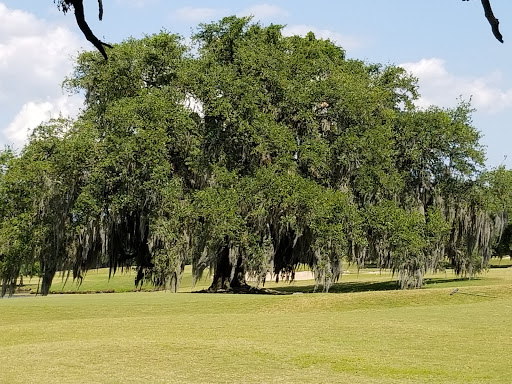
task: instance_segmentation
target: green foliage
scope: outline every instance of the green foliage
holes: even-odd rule
[[[512,205],[510,175],[502,169],[482,174],[484,157],[479,132],[471,125],[471,106],[463,101],[451,111],[438,108],[416,109],[413,104],[418,95],[416,80],[399,67],[376,65],[346,58],[343,49],[310,33],[305,37],[283,37],[280,25],[265,26],[232,16],[215,23],[200,25],[193,39],[199,49],[194,55],[180,37],[164,32],[138,40],[132,38],[113,48],[107,62],[96,52],[84,52],[78,57],[74,73],[64,84],[71,91],[85,93],[85,109],[77,121],[54,120],[37,128],[19,157],[8,150],[1,155],[0,193],[4,196],[0,229],[0,272],[4,295],[22,271],[35,271],[38,264],[44,295],[56,270],[73,270],[73,277],[81,280],[88,269],[107,265],[113,274],[118,268],[137,267],[136,284],[146,281],[177,291],[185,263],[191,263],[196,280],[206,271],[214,272],[211,290],[244,288],[247,273],[263,284],[269,272],[279,279],[292,277],[301,264],[313,269],[318,287],[326,291],[341,276],[343,260],[362,266],[369,262],[396,272],[401,288],[422,287],[424,274],[450,263],[461,276],[472,276],[485,268],[495,246],[500,255],[511,249],[509,237],[503,235]]]

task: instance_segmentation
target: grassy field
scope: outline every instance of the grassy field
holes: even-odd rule
[[[291,383],[510,383],[512,375],[509,359],[512,349],[512,335],[509,330],[512,313],[512,271],[509,260],[505,260],[477,280],[457,280],[449,273],[430,276],[425,290],[398,291],[391,275],[370,270],[350,271],[329,294],[261,295],[217,295],[184,293],[192,289],[190,276],[186,277],[180,294],[164,292],[128,292],[115,294],[31,296],[0,300],[0,382],[17,383],[141,383]],[[106,284],[104,270],[87,275],[81,290],[133,290],[133,274],[118,275]],[[266,284],[271,288],[308,293],[313,287],[312,281],[298,281],[293,284]],[[56,282],[53,290],[62,290],[62,282]],[[63,290],[77,287],[68,282]],[[198,288],[209,284],[206,278]],[[450,296],[455,286],[460,290]]]

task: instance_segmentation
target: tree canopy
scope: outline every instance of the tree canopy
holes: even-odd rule
[[[88,270],[104,264],[114,273],[120,268],[137,268],[136,285],[150,280],[157,286],[177,290],[185,264],[191,263],[196,279],[206,272],[214,274],[210,290],[251,290],[246,281],[248,275],[263,285],[268,273],[278,278],[292,278],[299,265],[307,265],[314,272],[318,288],[325,291],[342,276],[343,263],[370,264],[395,271],[401,288],[421,288],[426,271],[453,267],[459,276],[473,276],[483,270],[492,254],[503,255],[510,251],[511,172],[502,168],[487,172],[483,166],[485,156],[478,131],[471,123],[471,106],[462,100],[455,109],[430,108],[422,111],[413,105],[418,95],[417,81],[401,68],[347,59],[343,49],[314,35],[283,37],[280,25],[263,26],[246,18],[229,17],[201,26],[188,46],[181,37],[164,32],[138,40],[132,38],[114,47],[107,62],[96,52],[84,52],[78,57],[73,74],[64,81],[67,90],[85,93],[85,107],[76,121],[56,119],[37,127],[21,154],[3,151],[0,181],[0,275],[3,295],[12,292],[20,274],[41,276],[41,294],[47,294],[56,271],[68,271],[80,281]]]

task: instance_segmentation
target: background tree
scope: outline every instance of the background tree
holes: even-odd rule
[[[22,271],[33,271],[35,266],[41,278],[41,293],[47,294],[56,272],[73,269],[75,260],[70,258],[72,245],[79,241],[78,220],[73,211],[76,200],[87,174],[87,169],[91,159],[90,142],[86,140],[86,130],[74,131],[69,120],[57,119],[37,127],[32,134],[29,143],[22,151],[19,157],[12,158],[8,164],[8,170],[2,180],[2,191],[5,206],[0,227],[0,243],[6,259],[2,273],[3,291],[8,287],[13,286]]]

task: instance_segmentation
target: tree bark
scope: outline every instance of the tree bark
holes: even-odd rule
[[[54,277],[56,273],[56,266],[52,265],[46,265],[42,264],[43,275],[42,276],[41,290],[40,292],[43,296],[47,296],[49,294],[51,285]]]
[[[494,15],[490,4],[490,0],[482,0],[482,4],[484,9],[485,15],[485,16],[491,25],[492,31],[497,40],[503,43],[503,39],[502,35],[499,30],[499,21]]]
[[[222,247],[221,254],[217,261],[215,268],[213,280],[208,290],[209,292],[230,291],[238,291],[249,287],[245,280],[245,271],[243,267],[241,258],[238,258],[236,267],[234,265],[234,272],[232,277],[233,267],[229,259],[229,249],[226,247]]]
[[[97,49],[101,53],[106,61],[108,57],[105,51],[104,47],[112,48],[112,46],[98,39],[94,34],[88,25],[85,19],[84,9],[83,4],[83,0],[65,0],[65,2],[68,6],[72,6],[74,10],[75,17],[77,24],[87,40],[91,42]],[[103,7],[102,2],[103,1],[99,0],[99,18],[101,21],[103,14]]]

